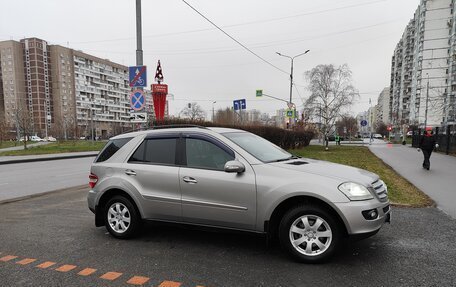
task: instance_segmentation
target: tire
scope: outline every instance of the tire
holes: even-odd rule
[[[293,208],[286,212],[282,218],[279,227],[279,238],[282,248],[294,259],[300,262],[309,263],[320,263],[326,261],[333,256],[341,240],[341,232],[337,222],[329,212],[317,205],[302,205]]]
[[[142,223],[141,219],[134,205],[131,200],[123,196],[117,195],[112,198],[107,202],[105,206],[103,215],[105,220],[105,224],[106,228],[111,235],[117,238],[122,239],[132,238],[132,237],[136,236],[139,230]]]

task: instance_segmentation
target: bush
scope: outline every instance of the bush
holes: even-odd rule
[[[239,129],[253,133],[264,138],[285,149],[289,149],[300,148],[309,145],[310,141],[315,135],[313,131],[306,130],[301,127],[294,130],[288,130],[276,127],[257,125],[225,125],[215,124],[211,122],[203,121],[198,120],[194,121],[182,119],[165,119],[164,121],[154,122],[152,126],[175,125],[196,125],[208,127],[219,127]]]

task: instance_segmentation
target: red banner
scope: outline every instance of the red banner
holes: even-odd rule
[[[166,97],[168,93],[168,86],[165,84],[152,84],[152,94],[154,107],[155,115],[157,120],[163,120],[164,118],[165,109],[166,103]]]

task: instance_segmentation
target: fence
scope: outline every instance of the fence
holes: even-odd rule
[[[450,125],[442,127],[436,127],[434,130],[434,134],[439,147],[437,150],[441,152],[445,152],[447,154],[452,153],[456,153],[456,125]],[[412,137],[412,147],[419,147],[420,139],[423,133],[423,129],[414,129]]]

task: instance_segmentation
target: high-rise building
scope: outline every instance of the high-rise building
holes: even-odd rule
[[[454,57],[456,44],[456,31],[454,21],[456,14],[453,8],[455,0],[421,0],[412,20],[408,24],[393,54],[392,61],[390,92],[390,113],[389,120],[396,128],[400,128],[404,125],[426,125],[437,126],[447,123],[451,118],[451,113],[456,91],[456,78],[452,73],[456,74],[456,57]]]
[[[376,114],[376,124],[377,126],[382,123],[385,124],[390,124],[389,120],[389,116],[390,112],[389,107],[390,93],[390,89],[391,88],[387,87],[382,90],[378,97],[376,108],[377,109]]]
[[[63,138],[85,136],[92,136],[105,138],[131,128],[130,119],[130,103],[129,99],[130,89],[128,75],[128,67],[78,51],[57,45],[49,45],[46,41],[35,38],[30,38],[19,41],[6,41],[0,42],[0,119],[5,122],[12,132],[18,129],[18,111],[23,111],[30,119],[31,128],[28,132],[42,136],[51,135]],[[153,117],[153,102],[149,99],[147,108],[149,115]]]
[[[0,42],[0,121],[4,122],[6,126],[13,129],[16,125],[18,111],[26,110],[25,102],[26,104],[26,91],[24,70],[23,53],[22,45],[18,42],[10,40],[12,41],[6,41]]]

